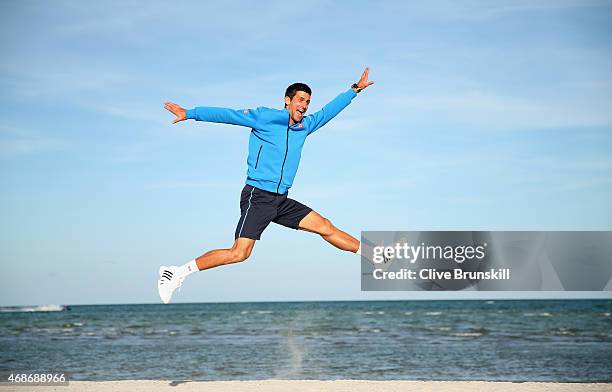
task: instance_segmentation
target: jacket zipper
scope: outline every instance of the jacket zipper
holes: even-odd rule
[[[259,159],[260,155],[263,145],[261,145],[259,150],[258,153],[255,166],[254,168],[257,169]]]
[[[286,132],[286,150],[283,162],[281,169],[281,173],[279,182],[277,188],[277,194],[279,193],[279,189],[282,181],[284,165],[285,163],[288,151],[288,139],[290,128],[290,116]]]

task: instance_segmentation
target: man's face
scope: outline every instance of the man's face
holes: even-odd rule
[[[302,91],[297,91],[292,100],[286,96],[285,99],[285,103],[290,114],[291,125],[300,122],[308,108],[310,101],[310,94]]]

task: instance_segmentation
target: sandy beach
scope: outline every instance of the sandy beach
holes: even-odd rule
[[[78,381],[72,382],[67,386],[45,386],[35,387],[36,391],[42,392],[49,391],[75,391],[98,392],[124,391],[137,392],[180,391],[202,391],[245,392],[249,391],[282,392],[288,391],[303,392],[331,391],[336,392],[388,392],[392,391],[447,392],[460,392],[485,391],[505,392],[576,391],[612,391],[612,383],[550,383],[528,382],[520,383],[502,382],[466,381],[383,381],[349,380],[320,381],[312,380],[272,380],[250,381],[212,381],[208,382],[194,381],[170,381],[129,380],[125,381]],[[0,386],[0,391],[23,391],[29,388],[22,386]]]

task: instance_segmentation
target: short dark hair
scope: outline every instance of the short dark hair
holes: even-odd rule
[[[302,91],[310,95],[312,95],[312,93],[310,87],[304,83],[301,83],[297,82],[299,83],[294,83],[287,87],[285,94],[285,96],[291,98],[289,99],[293,99],[293,98],[298,91]]]

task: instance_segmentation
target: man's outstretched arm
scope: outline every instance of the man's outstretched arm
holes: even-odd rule
[[[256,127],[258,109],[252,109],[236,110],[232,109],[213,107],[198,107],[190,110],[186,110],[177,104],[170,102],[165,102],[164,107],[176,116],[172,124],[189,119],[193,119],[198,121],[202,121],[238,125],[252,128]]]
[[[349,90],[341,94],[322,108],[321,110],[307,117],[309,122],[308,127],[309,134],[320,128],[342,111],[360,91],[375,83],[368,80],[369,72],[369,67],[366,67],[360,78],[359,82],[355,83]]]

